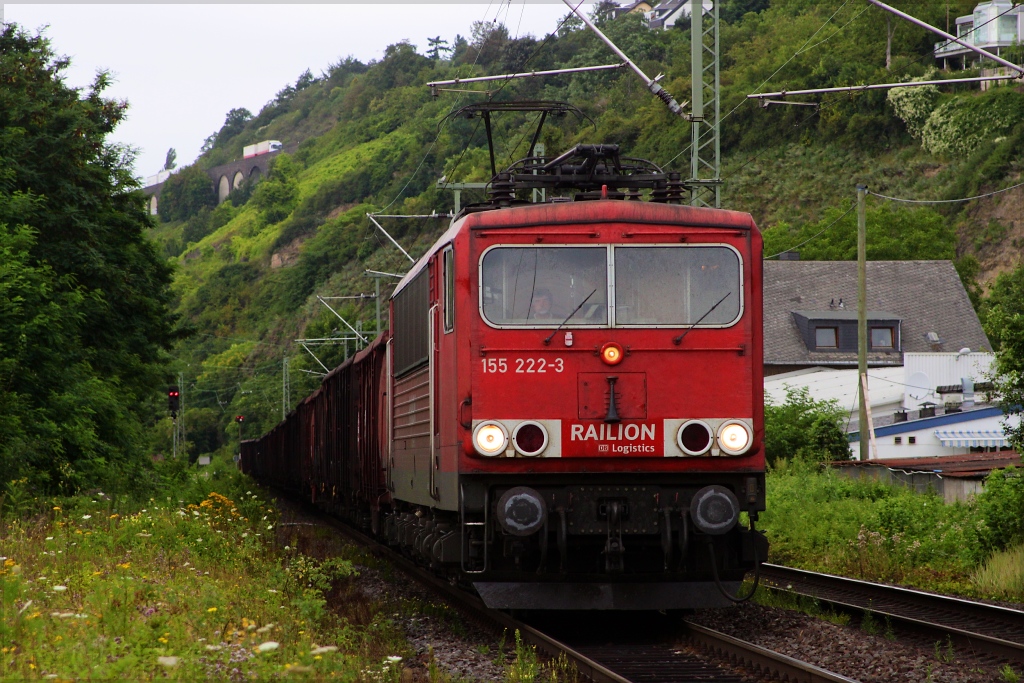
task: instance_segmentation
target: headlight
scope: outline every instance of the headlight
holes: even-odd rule
[[[698,420],[690,420],[681,425],[677,434],[677,444],[684,453],[691,456],[697,456],[705,454],[711,447],[714,438],[712,429],[705,422]]]
[[[737,421],[725,422],[719,429],[718,436],[719,445],[722,451],[729,455],[740,455],[748,450],[752,442],[752,436],[750,430],[744,423]]]
[[[545,449],[548,443],[548,435],[546,429],[539,423],[532,421],[526,421],[519,424],[513,432],[512,439],[514,445],[517,451],[525,456],[535,456],[541,454]]]
[[[475,428],[473,437],[474,445],[478,453],[485,456],[497,456],[502,454],[506,449],[508,442],[508,435],[507,431],[500,423],[492,422],[482,422]]]

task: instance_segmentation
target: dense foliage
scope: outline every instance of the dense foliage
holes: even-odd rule
[[[990,295],[984,303],[981,310],[984,327],[997,352],[997,366],[998,380],[1004,412],[1017,418],[1016,424],[1007,422],[1009,441],[1018,452],[1024,453],[1024,263],[1020,263],[1013,271],[1000,275],[992,285]]]
[[[128,487],[145,463],[143,426],[158,384],[164,379],[165,352],[173,340],[169,285],[172,271],[142,232],[150,225],[143,198],[130,172],[131,153],[105,140],[124,115],[126,104],[102,97],[109,78],[101,73],[86,92],[66,86],[62,78],[69,61],[54,54],[47,40],[7,24],[0,35],[0,201],[0,469],[5,480],[27,478],[34,486],[68,492],[102,483]]]
[[[1024,502],[1024,487],[1018,469],[995,470],[988,479],[983,494],[967,502],[948,505],[933,493],[919,494],[910,488],[882,483],[872,478],[853,479],[805,459],[779,461],[768,473],[767,510],[761,517],[761,526],[768,534],[773,562],[836,574],[923,587],[927,589],[1024,600],[1024,574],[1019,567],[1003,569],[1000,576],[992,576],[991,566],[1004,557],[1018,555],[1022,537],[1019,512]]]
[[[792,387],[786,386],[786,400],[781,404],[776,404],[766,394],[765,407],[765,454],[768,464],[774,464],[782,460],[795,457],[812,461],[850,460],[850,449],[843,429],[842,418],[845,413],[834,401],[819,401],[810,397],[808,387]]]

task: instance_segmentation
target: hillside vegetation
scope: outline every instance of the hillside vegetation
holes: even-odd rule
[[[451,36],[424,49],[399,41],[368,65],[347,57],[323,69],[320,77],[306,71],[255,115],[241,108],[229,111],[223,127],[209,138],[193,173],[187,169],[166,183],[160,211],[174,221],[159,224],[152,233],[176,267],[175,286],[180,314],[193,326],[193,336],[179,348],[179,367],[186,375],[187,422],[193,454],[216,449],[238,434],[230,418],[244,413],[246,434],[261,433],[281,418],[283,358],[292,360],[291,404],[317,384],[320,365],[292,340],[341,335],[346,327],[314,297],[355,295],[374,291],[365,268],[401,273],[408,261],[366,220],[365,213],[426,214],[451,210],[453,197],[435,184],[441,176],[457,182],[487,180],[490,174],[485,136],[479,119],[444,118],[457,107],[487,96],[445,93],[434,99],[424,83],[438,79],[609,63],[614,57],[578,20],[566,19],[548,37],[516,36],[499,23],[477,22],[470,37]],[[933,36],[860,3],[734,0],[721,6],[723,206],[751,212],[765,233],[767,256],[798,245],[805,258],[853,258],[855,224],[851,207],[857,182],[885,195],[939,199],[965,196],[1014,184],[1024,137],[1024,94],[1009,86],[981,92],[964,86],[824,96],[819,107],[773,106],[766,109],[744,99],[750,92],[969,75],[934,72]],[[620,70],[492,84],[494,100],[531,99],[567,100],[591,118],[550,120],[541,139],[550,155],[579,142],[607,141],[671,169],[688,169],[689,125],[670,114],[630,71]],[[869,258],[954,258],[980,305],[981,283],[1014,266],[1013,255],[1024,242],[1019,191],[964,205],[910,206],[869,200]],[[604,31],[649,74],[665,73],[663,85],[680,100],[689,99],[689,30],[650,31],[635,14],[613,19],[600,7],[594,12]],[[267,180],[238,189],[220,207],[197,171],[240,158],[243,146],[267,138],[298,145],[294,154],[278,156]],[[525,155],[537,115],[495,115],[495,136],[499,167]],[[423,253],[446,224],[440,219],[390,220],[384,226],[414,257]],[[352,325],[375,328],[373,300],[343,300],[335,307]],[[945,6],[911,0],[897,5],[937,25],[945,22]],[[333,346],[316,350],[330,368],[355,347]],[[950,4],[950,17],[971,12],[973,2]]]

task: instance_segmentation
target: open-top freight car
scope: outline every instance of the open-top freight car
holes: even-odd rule
[[[267,435],[242,444],[242,468],[261,481],[306,497],[474,588],[491,607],[553,609],[668,609],[726,604],[745,574],[767,556],[767,542],[753,524],[764,505],[761,237],[748,213],[681,206],[682,183],[647,162],[620,158],[614,145],[582,145],[555,159],[529,158],[494,178],[488,202],[467,208],[399,283],[391,298],[391,329],[328,375],[319,389]],[[535,188],[580,190],[572,197],[528,205],[515,199],[517,190]]]

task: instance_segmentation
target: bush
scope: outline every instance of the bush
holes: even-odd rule
[[[765,454],[769,465],[784,459],[797,458],[815,461],[838,460],[848,460],[850,456],[848,441],[840,426],[843,412],[834,401],[817,401],[811,398],[806,387],[795,388],[786,386],[786,401],[778,406],[766,394],[765,417]]]
[[[981,516],[985,523],[985,528],[981,536],[990,550],[1004,550],[1015,543],[1024,542],[1024,479],[1021,468],[1010,467],[1002,470],[995,470],[986,478],[984,492],[978,497],[977,502]]]

